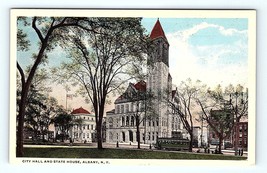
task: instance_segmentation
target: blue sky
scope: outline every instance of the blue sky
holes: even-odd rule
[[[183,81],[189,78],[195,80],[199,80],[211,87],[213,87],[218,84],[225,86],[229,85],[231,83],[235,85],[240,84],[246,86],[248,85],[248,19],[239,18],[241,19],[233,18],[211,18],[161,18],[159,19],[164,30],[170,46],[169,52],[170,70],[173,79],[173,83],[177,86]],[[31,43],[31,47],[29,52],[18,52],[18,60],[24,68],[25,66],[32,62],[28,59],[33,53],[37,53],[37,36],[30,27],[23,28],[28,32]],[[66,53],[60,48],[56,48],[53,52],[49,53],[49,66],[56,66],[66,59]],[[157,19],[158,18],[143,18],[142,24],[146,29],[148,34],[150,33]],[[54,94],[61,93],[63,89],[62,86],[54,85]],[[57,96],[60,102],[65,103],[65,96]]]
[[[212,87],[218,84],[225,86],[231,83],[235,85],[240,83],[241,84],[247,86],[248,74],[248,19],[244,18],[159,18],[160,21],[170,45],[170,52],[169,56],[170,62],[170,71],[173,78],[173,84],[178,85],[182,81],[188,78],[195,80],[199,79],[200,80]],[[144,18],[142,22],[143,26],[147,29],[147,34],[151,31],[157,18]]]

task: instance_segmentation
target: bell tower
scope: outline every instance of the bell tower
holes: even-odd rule
[[[160,125],[159,128],[159,137],[171,137],[170,126],[170,122],[168,110],[168,106],[165,99],[167,99],[170,82],[169,67],[169,44],[162,27],[158,18],[152,30],[150,35],[151,45],[149,52],[148,59],[148,78],[147,89],[153,92],[157,99],[154,104],[156,112],[158,112],[158,117]]]
[[[169,66],[169,44],[159,20],[158,18],[152,30],[150,35],[151,45],[149,53],[147,62],[148,66],[148,88],[152,91],[157,91],[155,90],[162,92],[162,93],[166,91],[168,87]]]
[[[169,66],[169,44],[162,27],[160,23],[159,19],[158,19],[153,28],[150,35],[150,38],[152,42],[150,58],[151,63],[159,62],[163,62],[168,68]]]

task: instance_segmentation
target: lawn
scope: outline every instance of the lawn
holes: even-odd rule
[[[204,154],[196,153],[172,152],[144,150],[122,149],[110,149],[104,148],[106,149],[99,150],[95,148],[25,148],[25,157],[48,158],[96,158],[119,159],[190,159],[213,160],[246,160],[246,157],[239,157],[226,155]]]

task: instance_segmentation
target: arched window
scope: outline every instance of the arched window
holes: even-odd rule
[[[134,116],[131,116],[131,126],[134,126]]]
[[[109,127],[112,128],[113,126],[113,118],[109,118],[108,123],[109,121]]]
[[[122,126],[125,126],[125,118],[126,117],[122,116]]]
[[[126,120],[126,126],[129,126],[129,117],[127,115]]]

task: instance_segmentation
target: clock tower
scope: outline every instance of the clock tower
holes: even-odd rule
[[[158,113],[159,122],[161,125],[159,131],[159,137],[171,137],[170,120],[167,101],[169,94],[168,94],[171,90],[171,77],[169,73],[169,44],[164,32],[164,31],[158,18],[151,32],[150,36],[151,42],[151,46],[148,57],[148,79],[147,88],[154,93],[157,98],[155,101],[155,108]]]

